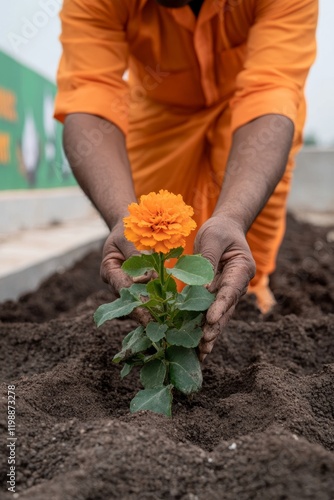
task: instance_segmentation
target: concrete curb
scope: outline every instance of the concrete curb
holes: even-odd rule
[[[0,302],[10,299],[15,300],[21,295],[37,288],[41,282],[53,273],[67,268],[89,251],[100,248],[108,233],[105,224],[96,216],[95,216],[85,221],[73,222],[43,229],[25,231],[8,237],[0,245],[0,260],[1,264],[0,277]]]
[[[32,190],[0,191],[0,234],[9,235],[21,230],[38,228],[47,226],[51,224],[62,223],[73,220],[81,219],[85,219],[96,212],[92,205],[79,187],[68,187],[66,188],[38,189]]]

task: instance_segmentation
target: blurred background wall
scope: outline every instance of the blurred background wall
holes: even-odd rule
[[[39,0],[27,2],[20,1],[9,3],[1,0],[2,15],[0,19],[0,171],[0,190],[35,188],[48,188],[73,185],[75,184],[61,147],[61,127],[52,118],[54,97],[56,90],[54,82],[60,46],[57,38],[59,30],[58,12],[60,5],[56,0],[49,2]]]
[[[62,149],[62,126],[53,119],[53,106],[56,90],[55,81],[56,71],[60,54],[60,44],[58,40],[60,25],[58,16],[62,1],[56,0],[18,0],[11,2],[0,1],[1,14],[0,22],[0,237],[24,229],[28,229],[85,217],[93,212],[91,206],[78,188]]]

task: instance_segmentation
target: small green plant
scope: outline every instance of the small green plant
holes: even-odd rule
[[[171,224],[161,224],[166,218],[164,211],[168,210],[168,216],[174,224],[178,224],[178,235],[183,227],[189,233],[191,229],[189,211],[185,218],[184,207],[193,210],[185,205],[181,197],[183,213],[183,224],[175,222],[174,212],[179,213],[176,206],[171,207],[167,204],[159,203],[154,214],[150,205],[150,217],[145,213],[135,219],[131,210],[138,209],[141,205],[133,204],[129,206],[130,216],[125,219],[125,234],[132,242],[138,235],[138,222],[154,219],[155,225],[151,223],[151,232],[158,240],[153,239],[149,245],[147,236],[141,238],[141,243],[133,242],[140,250],[159,247],[162,251],[130,257],[123,263],[122,268],[131,277],[139,277],[152,270],[156,277],[146,284],[134,283],[131,287],[120,290],[120,298],[111,303],[100,306],[93,316],[98,327],[109,320],[130,314],[136,308],[147,308],[153,320],[145,326],[139,326],[123,339],[122,348],[113,358],[113,363],[122,363],[121,378],[127,376],[134,366],[141,366],[140,379],[144,389],[138,392],[131,402],[129,411],[149,410],[171,417],[172,393],[174,388],[185,394],[190,394],[199,390],[202,384],[202,373],[196,350],[202,336],[203,313],[210,307],[215,297],[203,285],[210,283],[214,275],[212,266],[208,260],[199,255],[183,255],[183,245],[172,249],[170,239],[160,239],[165,235],[170,235]],[[163,195],[175,196],[163,190],[159,194],[153,193],[141,198],[141,204],[151,195]],[[186,284],[181,293],[177,291],[175,278]],[[171,259],[177,259],[174,267],[167,267],[166,263]],[[157,212],[159,216],[160,231],[157,231]],[[172,240],[183,243],[183,239],[179,237]]]

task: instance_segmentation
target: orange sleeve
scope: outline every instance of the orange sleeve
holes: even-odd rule
[[[122,78],[128,62],[128,47],[125,28],[128,14],[124,0],[64,0],[63,7],[61,12],[62,32],[60,38],[63,47],[63,51],[58,70],[57,78],[58,90],[55,106],[55,118],[63,122],[67,114],[77,112],[89,113],[100,116],[114,123],[126,134],[127,129],[128,91],[127,84]]]
[[[287,116],[295,123],[299,105],[303,96],[303,90],[308,72],[314,60],[316,52],[315,32],[317,23],[318,5],[318,0],[258,0],[256,4],[255,20],[250,30],[247,43],[247,55],[243,69],[237,77],[237,89],[230,103],[232,111],[232,131],[252,120],[266,114],[281,114]]]

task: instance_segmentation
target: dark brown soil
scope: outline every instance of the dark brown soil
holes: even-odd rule
[[[217,342],[203,369],[204,383],[202,391],[190,399],[176,394],[173,406],[173,420],[147,412],[129,414],[129,402],[140,386],[135,372],[121,382],[118,367],[110,363],[123,337],[135,324],[129,319],[116,320],[96,330],[92,320],[93,310],[102,302],[111,300],[111,296],[99,281],[99,252],[92,253],[67,272],[51,277],[35,292],[13,302],[2,303],[0,316],[1,342],[0,352],[2,381],[16,386],[17,426],[17,498],[36,500],[174,499],[191,500],[307,499],[334,500],[334,257],[333,228],[321,229],[298,223],[290,218],[276,273],[272,280],[272,287],[278,300],[276,310],[266,317],[260,316],[251,296],[243,300],[233,320]],[[5,493],[8,467],[3,459],[1,499],[12,498],[11,493]],[[5,418],[1,418],[1,435],[7,437]],[[5,391],[1,411],[6,412]]]

